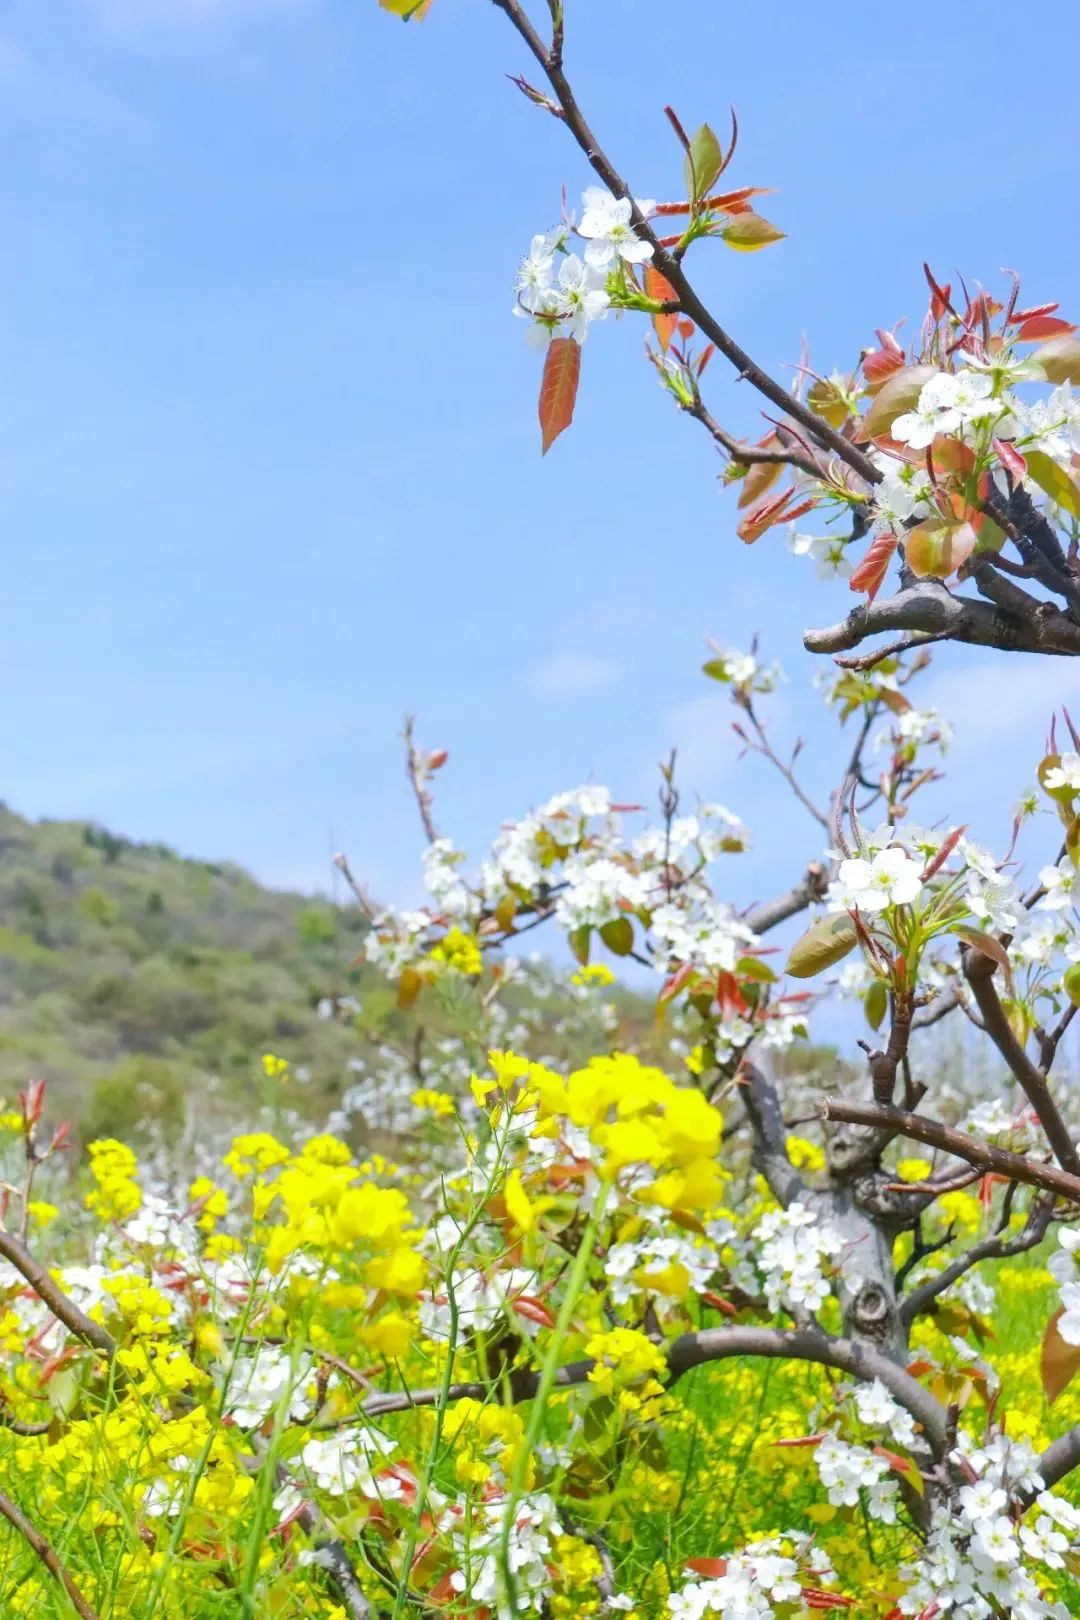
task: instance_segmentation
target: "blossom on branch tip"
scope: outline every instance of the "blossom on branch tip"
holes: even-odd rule
[[[863,857],[841,860],[836,881],[830,887],[827,898],[830,911],[858,909],[864,912],[879,912],[892,905],[912,904],[923,889],[920,868],[905,850],[896,844],[881,850],[869,860]]]
[[[616,198],[604,188],[591,185],[583,194],[583,214],[579,228],[580,235],[588,240],[584,256],[588,264],[605,270],[618,260],[633,265],[642,264],[653,256],[653,246],[637,237],[631,223],[632,205],[629,198]],[[655,205],[651,201],[637,203],[642,215],[647,215]]]

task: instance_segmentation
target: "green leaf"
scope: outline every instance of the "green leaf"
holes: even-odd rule
[[[813,383],[806,396],[807,404],[832,427],[836,429],[842,427],[848,416],[848,405],[840,388],[830,379],[820,378]]]
[[[798,978],[811,978],[824,971],[847,956],[856,946],[858,937],[854,922],[846,912],[818,919],[792,947],[786,966],[787,975]]]
[[[1024,450],[1029,474],[1044,492],[1060,507],[1074,517],[1080,518],[1080,490],[1066,471],[1046,453],[1038,450]]]
[[[777,976],[773,969],[759,957],[746,956],[740,958],[736,964],[735,973],[738,978],[755,983],[773,983],[777,982]]]
[[[736,215],[719,233],[723,241],[737,251],[755,251],[785,238],[786,234],[761,216],[749,212]]]
[[[887,435],[894,421],[901,415],[915,408],[924,385],[937,374],[937,368],[929,365],[919,365],[904,368],[889,379],[876,395],[862,422],[863,432],[870,438]]]
[[[395,15],[399,16],[404,21],[421,20],[432,4],[434,0],[379,0],[380,6]]]
[[[692,138],[684,162],[687,195],[696,203],[703,200],[722,171],[723,165],[723,153],[716,136],[707,122],[698,129]]]
[[[1080,1006],[1080,962],[1074,962],[1069,965],[1064,974],[1062,982],[1064,990],[1070,1001],[1073,1005]]]
[[[944,579],[953,574],[970,556],[977,545],[977,535],[970,524],[949,524],[927,520],[909,531],[904,538],[904,556],[911,571],[918,577],[933,577]]]
[[[606,922],[600,929],[601,938],[608,949],[618,956],[627,956],[633,948],[634,936],[633,925],[629,917],[624,915]]]
[[[884,981],[876,978],[864,995],[864,1010],[871,1029],[877,1031],[882,1025],[888,1006],[888,990]]]
[[[570,931],[567,937],[570,948],[576,960],[583,966],[589,962],[591,926],[586,924]]]

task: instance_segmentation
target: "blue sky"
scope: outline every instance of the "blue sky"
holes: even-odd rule
[[[608,321],[589,338],[576,426],[541,462],[535,414],[538,362],[510,315],[512,270],[527,242],[590,177],[561,127],[523,102],[503,76],[527,67],[522,49],[487,0],[439,0],[423,27],[404,27],[366,0],[8,0],[0,15],[2,187],[0,491],[6,539],[1,629],[7,698],[3,796],[24,814],[94,816],[120,831],[242,861],[270,882],[320,887],[336,844],[384,897],[412,897],[418,846],[395,734],[408,707],[428,742],[451,748],[438,811],[446,830],[474,848],[508,815],[591,776],[626,798],[652,798],[656,759],[678,743],[685,791],[721,797],[757,827],[760,852],[732,869],[739,900],[787,885],[816,841],[760,765],[737,766],[724,703],[698,674],[706,636],[744,645],[756,628],[791,673],[779,719],[812,737],[820,782],[834,779],[841,748],[802,686],[801,627],[841,616],[851,598],[787,556],[780,533],[744,549],[708,443],[662,398],[642,357],[643,329]],[[744,135],[732,179],[778,187],[766,210],[790,237],[754,257],[702,246],[693,267],[719,314],[758,359],[781,372],[807,333],[816,365],[849,364],[877,326],[922,313],[921,259],[992,282],[1004,264],[1023,272],[1027,296],[1079,312],[1075,78],[1080,16],[1072,0],[1041,0],[1035,40],[1007,4],[867,6],[864,0],[738,8],[697,1],[569,0],[567,62],[597,130],[640,195],[674,195],[681,166],[660,109],[671,100],[691,126],[737,103]],[[955,780],[941,811],[999,835],[1057,700],[1080,702],[1077,667],[953,650],[940,656],[932,687],[958,724]],[[755,400],[714,365],[712,408],[739,431],[756,427]]]

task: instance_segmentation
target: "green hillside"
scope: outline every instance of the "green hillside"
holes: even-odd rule
[[[357,1032],[343,1021],[318,1015],[319,1001],[360,987],[353,963],[362,943],[364,923],[356,907],[343,908],[263,887],[238,866],[185,859],[163,845],[131,843],[85,821],[30,822],[0,806],[0,1097],[9,1098],[33,1075],[46,1078],[56,1103],[95,1131],[129,1127],[132,1108],[169,1121],[195,1089],[216,1086],[241,1101],[247,1087],[257,1091],[260,1054],[269,1049],[291,1058],[310,1071],[312,1093],[330,1099],[347,1085],[347,1063],[357,1052]]]

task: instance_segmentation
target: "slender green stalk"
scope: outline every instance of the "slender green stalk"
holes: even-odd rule
[[[531,1405],[529,1422],[518,1453],[507,1493],[498,1551],[498,1558],[506,1602],[511,1613],[517,1613],[516,1584],[510,1565],[509,1544],[516,1510],[524,1491],[525,1478],[541,1432],[548,1402],[558,1370],[564,1359],[563,1350],[573,1315],[586,1282],[596,1237],[611,1185],[605,1181],[600,1187],[594,1206],[587,1219],[568,1279],[566,1292],[547,1347],[536,1392]]]

